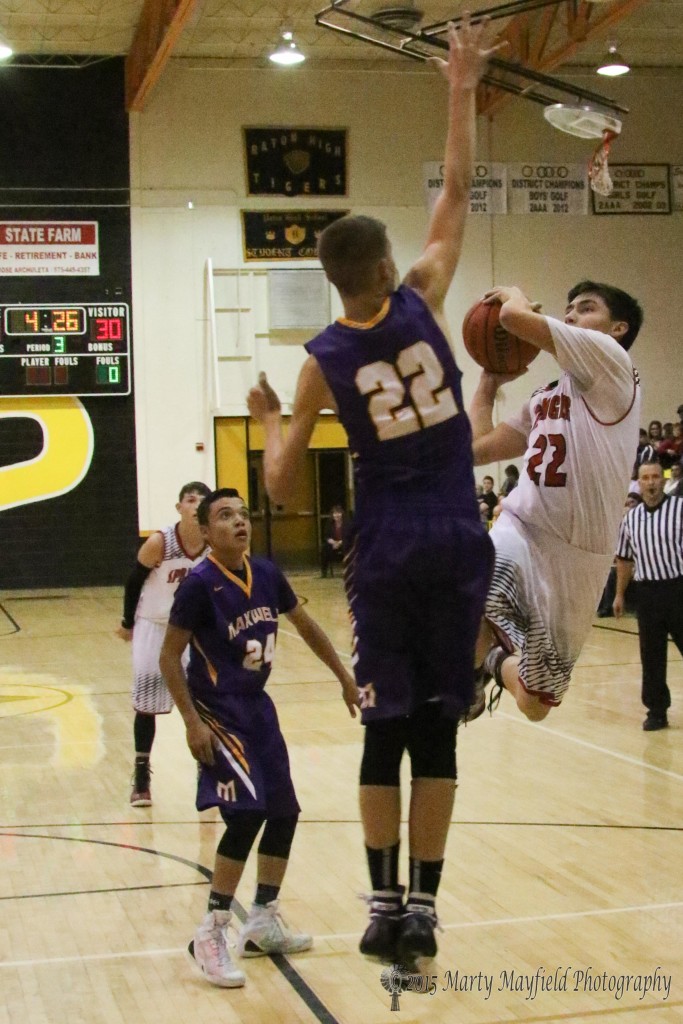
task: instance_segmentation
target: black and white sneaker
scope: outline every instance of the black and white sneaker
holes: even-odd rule
[[[403,904],[404,887],[400,886],[397,890],[390,890],[374,893],[369,897],[364,897],[369,904],[370,910],[370,922],[361,939],[359,947],[361,953],[368,958],[382,963],[391,964],[396,963],[396,946],[404,911]]]
[[[438,920],[434,909],[425,905],[407,903],[400,927],[400,931],[397,944],[397,961],[409,972],[423,973],[429,962],[436,956],[437,948],[435,933],[438,926]]]

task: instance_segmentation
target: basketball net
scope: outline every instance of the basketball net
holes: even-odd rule
[[[617,137],[618,133],[606,127],[602,133],[601,140],[591,156],[588,167],[588,174],[591,190],[603,196],[609,196],[613,189],[613,185],[608,166],[608,157],[610,150],[611,142]]]
[[[589,104],[575,105],[556,103],[544,108],[544,117],[552,126],[562,131],[583,139],[600,139],[588,164],[588,175],[591,190],[606,197],[611,194],[613,187],[608,167],[608,158],[611,142],[620,134],[622,125],[620,119],[610,113]]]

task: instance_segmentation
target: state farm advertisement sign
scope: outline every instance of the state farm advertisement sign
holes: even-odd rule
[[[77,221],[73,222],[41,221],[0,221],[0,276],[72,276],[77,275],[98,276],[99,272],[98,222]]]

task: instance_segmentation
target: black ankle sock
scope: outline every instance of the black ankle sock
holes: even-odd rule
[[[230,911],[233,898],[233,895],[228,895],[216,892],[212,890],[210,893],[208,904],[208,910],[212,911],[216,910],[221,911]]]
[[[416,904],[434,908],[435,900],[439,885],[444,861],[427,861],[410,858],[410,884],[408,900],[409,904]]]
[[[149,756],[136,754],[134,769],[134,779],[136,788],[141,789],[149,788],[151,770]]]
[[[280,890],[280,886],[258,883],[254,900],[254,903],[259,906],[265,906],[277,899]]]
[[[374,892],[391,890],[398,891],[398,862],[400,845],[398,842],[395,846],[379,849],[366,846],[366,852],[371,884]]]

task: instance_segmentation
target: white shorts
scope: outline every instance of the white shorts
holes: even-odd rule
[[[159,667],[159,659],[167,626],[142,617],[135,621],[132,642],[133,672],[133,684],[132,701],[134,709],[138,712],[149,714],[167,714],[173,709],[174,703],[161,674]],[[189,660],[189,646],[183,654],[183,667],[186,668]]]
[[[530,528],[503,510],[490,533],[496,552],[494,574],[486,605],[486,617],[504,632],[521,652],[519,677],[527,692],[538,696],[542,703],[554,706],[560,703],[569,685],[572,670],[590,631],[613,559],[612,555],[598,555],[570,546],[548,533]]]

